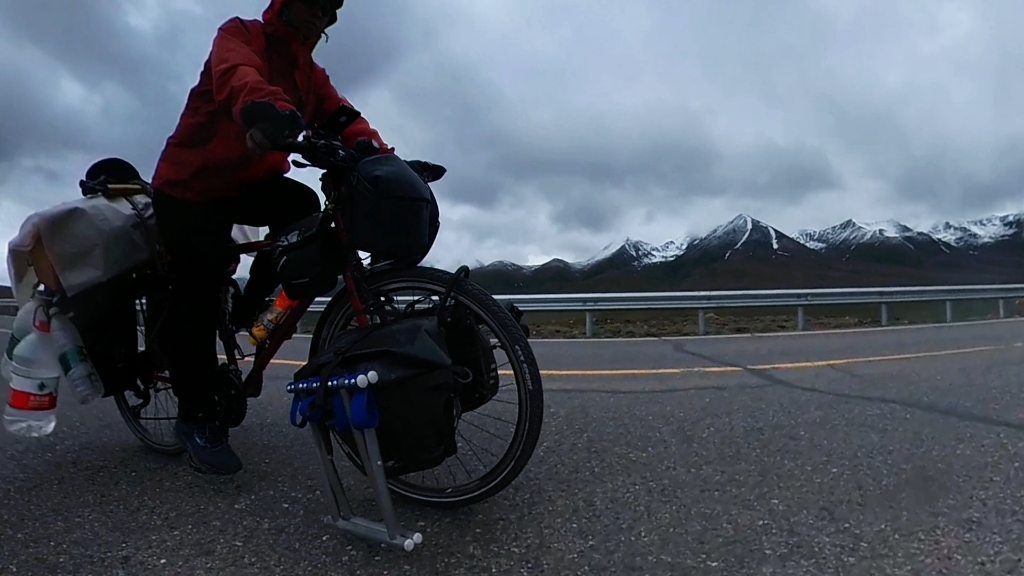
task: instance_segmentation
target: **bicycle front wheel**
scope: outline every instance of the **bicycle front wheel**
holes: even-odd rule
[[[457,432],[458,452],[434,469],[387,479],[390,489],[397,495],[426,506],[442,508],[462,507],[483,501],[502,491],[519,476],[532,456],[540,437],[544,407],[541,375],[530,344],[518,322],[501,303],[472,281],[460,278],[452,284],[456,277],[451,272],[425,267],[372,274],[366,281],[368,290],[375,300],[395,301],[390,312],[401,314],[405,302],[415,301],[417,306],[429,307],[437,304],[450,285],[454,286],[449,297],[449,304],[463,306],[474,316],[483,333],[492,342],[502,381],[496,395],[484,405],[462,415]],[[348,297],[340,293],[326,308],[312,335],[310,357],[325,347],[340,333],[357,325]],[[357,453],[353,453],[335,433],[335,441],[359,471],[365,473]],[[508,438],[491,431],[493,427],[508,428]],[[501,351],[507,359],[502,363]]]

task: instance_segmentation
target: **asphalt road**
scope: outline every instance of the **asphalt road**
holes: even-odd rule
[[[534,342],[548,389],[544,433],[533,461],[515,484],[489,502],[458,512],[432,512],[399,505],[401,519],[424,533],[425,544],[410,554],[362,541],[322,524],[322,485],[308,433],[289,427],[287,397],[281,390],[294,365],[275,365],[263,397],[251,406],[249,420],[231,437],[247,468],[234,478],[212,478],[193,474],[182,460],[147,454],[124,426],[111,401],[83,407],[64,401],[57,429],[48,439],[24,440],[0,432],[0,570],[3,574],[465,574],[1020,574],[1024,555],[1024,472],[1019,463],[1024,450],[1024,322],[1006,322],[827,334],[631,341]],[[279,358],[301,362],[306,340],[296,339]]]

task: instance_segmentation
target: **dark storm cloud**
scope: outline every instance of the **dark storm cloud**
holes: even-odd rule
[[[887,219],[896,208],[948,218],[988,210],[1021,195],[1024,161],[1024,45],[1017,40],[1024,4],[1017,1],[750,0],[688,2],[591,0],[584,11],[572,0],[522,0],[512,3],[453,0],[443,3],[350,1],[316,54],[333,81],[403,155],[439,161],[451,170],[436,188],[445,210],[444,238],[545,254],[592,244],[601,247],[614,236],[644,237],[647,231],[624,228],[658,221],[664,231],[709,228],[714,217],[765,207],[760,217],[794,227],[827,225],[852,216]],[[37,167],[60,155],[124,155],[149,172],[202,65],[217,25],[234,14],[259,18],[264,0],[132,2],[125,0],[0,0],[0,94],[6,110],[0,117],[0,164],[33,161]],[[0,179],[0,197],[24,192]],[[517,230],[533,235],[529,241],[516,241]],[[479,241],[487,233],[507,236]]]
[[[154,29],[144,33],[130,26],[122,16],[122,4],[111,0],[80,2],[56,0],[34,0],[30,2],[0,2],[0,41],[5,57],[0,72],[5,108],[1,128],[5,137],[0,161],[35,155],[93,148],[108,148],[130,156],[130,151],[153,140],[143,132],[147,118],[167,118],[181,99],[173,94],[169,71],[173,71],[181,37],[171,28]],[[98,109],[90,110],[89,98],[104,97]],[[16,139],[5,135],[24,135]]]
[[[771,138],[740,146],[717,134],[705,119],[689,107],[677,105],[640,119],[632,109],[606,115],[572,107],[571,98],[543,97],[536,108],[500,88],[487,74],[466,64],[462,55],[449,53],[419,62],[416,75],[400,75],[392,85],[418,131],[433,135],[434,146],[426,150],[433,159],[452,164],[443,189],[448,199],[482,208],[499,209],[508,198],[550,206],[555,229],[600,231],[612,228],[622,211],[650,204],[665,206],[730,196],[738,199],[771,197],[783,202],[794,202],[811,193],[842,187],[843,177],[822,148],[800,141],[780,142]]]
[[[256,19],[269,2],[228,2],[215,8],[217,15],[198,13],[161,4],[158,22],[141,30],[126,19],[126,2],[119,0],[33,0],[29,2],[0,2],[0,92],[5,112],[0,117],[0,162],[79,150],[100,155],[118,154],[136,162],[145,173],[150,169],[178,117],[189,88],[198,77],[218,25],[234,13]],[[402,39],[381,15],[356,4],[346,10],[360,20],[343,19],[330,32],[328,65],[337,86],[352,89],[375,80],[402,49]],[[99,98],[99,106],[90,110],[89,100]]]

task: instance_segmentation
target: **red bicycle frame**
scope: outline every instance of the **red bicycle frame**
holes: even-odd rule
[[[298,323],[315,300],[315,298],[309,298],[298,301],[281,322],[272,330],[263,350],[254,357],[253,366],[244,379],[243,386],[247,397],[256,398],[262,393],[264,372],[283,344],[293,335]],[[346,289],[360,328],[369,325],[369,319],[365,312],[365,306],[359,297],[350,259],[346,259],[343,274]],[[271,242],[264,240],[245,243],[236,245],[233,250],[239,254],[257,252],[269,247]],[[348,247],[347,238],[340,213],[334,212],[335,234],[343,247]]]

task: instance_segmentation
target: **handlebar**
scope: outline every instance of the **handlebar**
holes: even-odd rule
[[[325,170],[341,168],[346,169],[354,168],[357,163],[372,154],[362,154],[345,146],[334,138],[326,137],[314,132],[306,134],[306,138],[302,141],[290,139],[280,141],[273,146],[274,151],[300,155],[305,160],[303,164],[292,163],[299,167],[313,167]],[[428,162],[415,160],[405,162],[427,183],[431,183],[441,179],[447,171],[443,166]]]
[[[303,142],[296,140],[285,140],[278,143],[272,147],[275,151],[289,153],[293,153],[302,155],[310,151],[312,148],[308,142]]]
[[[271,147],[274,151],[300,155],[305,165],[295,164],[299,167],[314,167],[324,170],[353,167],[361,158],[353,151],[349,149],[334,139],[322,137],[315,133],[307,133],[304,140],[288,139],[279,141]]]

